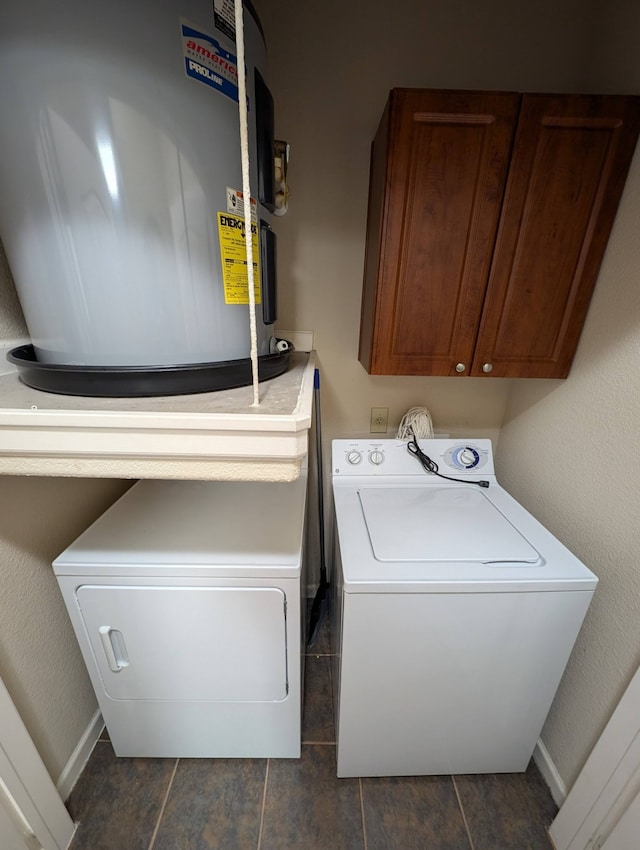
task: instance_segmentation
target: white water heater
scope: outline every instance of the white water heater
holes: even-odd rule
[[[42,389],[86,395],[157,395],[213,389],[250,383],[250,334],[238,109],[237,54],[233,3],[228,0],[61,0],[2,0],[0,18],[0,231],[33,344],[12,352],[24,381]],[[275,351],[272,328],[276,310],[275,237],[269,224],[274,205],[273,101],[264,80],[266,52],[260,24],[250,3],[245,0],[244,17],[251,170],[255,289],[261,378],[285,371],[289,354]]]

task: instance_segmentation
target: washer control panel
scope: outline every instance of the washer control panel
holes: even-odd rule
[[[407,450],[408,440],[388,439],[369,440],[365,439],[339,439],[332,442],[332,474],[342,476],[419,475],[424,477],[425,471],[415,456]],[[493,461],[490,441],[485,439],[464,440],[440,439],[420,439],[419,444],[422,451],[433,460],[444,474],[467,475],[473,476],[482,471],[483,475],[493,474]]]
[[[365,447],[363,448],[351,448],[346,451],[345,460],[351,466],[358,466],[367,462],[375,466],[381,466],[385,460],[385,456],[384,451],[378,447],[369,448]]]

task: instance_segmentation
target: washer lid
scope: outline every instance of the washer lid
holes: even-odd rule
[[[540,562],[540,554],[490,501],[482,492],[469,487],[449,488],[425,487],[419,488],[363,487],[357,490],[374,556],[379,561],[389,562],[418,561],[495,563],[502,562],[531,564]]]

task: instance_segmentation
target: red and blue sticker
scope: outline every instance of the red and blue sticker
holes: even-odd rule
[[[199,81],[221,92],[238,103],[238,82],[237,57],[225,49],[215,38],[194,28],[188,24],[182,23],[182,40],[186,75]]]

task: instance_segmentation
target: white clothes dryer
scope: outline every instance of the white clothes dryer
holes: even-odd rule
[[[297,481],[290,483],[144,481],[136,484],[54,561],[54,569],[117,756],[177,757],[299,757],[301,741],[301,685],[305,627],[301,597],[307,475],[305,469]]]
[[[520,772],[526,769],[596,587],[598,578],[496,482],[490,440],[419,440],[419,446],[447,479],[426,471],[408,449],[406,440],[334,440],[332,470],[336,523],[335,617],[334,622],[338,776],[362,776]]]

